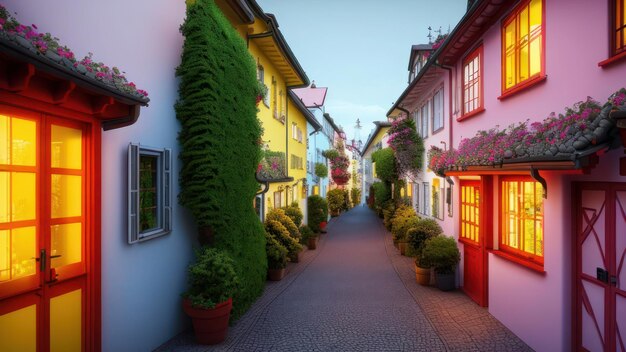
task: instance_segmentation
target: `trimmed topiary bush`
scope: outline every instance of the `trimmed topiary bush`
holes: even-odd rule
[[[372,154],[372,161],[375,162],[375,170],[377,178],[383,181],[389,182],[393,182],[398,179],[398,175],[396,167],[396,162],[392,148],[384,148],[379,150],[378,150]]]
[[[298,205],[295,201],[291,205],[281,208],[284,212],[293,222],[296,226],[300,226],[302,223],[303,218],[303,214]]]
[[[181,125],[178,139],[181,146],[179,157],[181,161],[179,203],[191,211],[199,228],[201,243],[213,245],[229,252],[235,263],[235,268],[241,283],[240,288],[233,297],[233,319],[237,319],[256,299],[262,292],[265,284],[267,266],[263,228],[251,205],[258,188],[254,175],[260,160],[261,152],[258,142],[263,131],[256,116],[256,99],[259,93],[256,75],[256,63],[249,53],[245,42],[212,0],[198,0],[188,5],[185,22],[180,29],[185,38],[180,65],[175,72],[179,80],[179,98],[175,105],[176,116]]]
[[[388,183],[380,182],[375,182],[372,186],[374,190],[375,202],[375,208],[380,209],[384,206],[385,202],[391,199],[391,188]]]
[[[300,239],[301,235],[298,228],[290,217],[286,215],[284,209],[271,209],[266,215],[266,221],[273,220],[280,222],[288,231],[291,237],[292,237],[296,240]]]
[[[268,263],[268,269],[284,269],[287,265],[287,259],[288,251],[275,237],[270,234],[266,232],[266,252]]]
[[[288,230],[279,221],[271,220],[266,220],[265,227],[267,233],[274,237],[278,242],[286,248],[290,257],[298,254],[303,248],[298,242],[297,240],[290,235]]]
[[[344,208],[345,204],[345,194],[343,190],[339,189],[334,189],[327,192],[328,208],[332,216],[338,216],[340,212]]]
[[[320,222],[326,222],[328,218],[328,205],[326,200],[318,195],[312,195],[307,198],[308,212],[308,225],[314,232],[318,233],[321,231],[320,226]]]
[[[397,241],[403,242],[407,240],[407,231],[411,228],[416,226],[420,220],[414,213],[407,215],[400,215],[396,217],[392,220],[392,227],[391,231],[393,235],[393,238]]]

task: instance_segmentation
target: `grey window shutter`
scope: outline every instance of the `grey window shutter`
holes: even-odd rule
[[[128,150],[128,226],[128,243],[134,243],[138,241],[139,237],[139,157],[139,145],[130,143]]]
[[[172,167],[171,156],[171,149],[164,149],[163,172],[163,230],[168,234],[171,230],[171,216],[172,218],[171,209],[171,171]]]

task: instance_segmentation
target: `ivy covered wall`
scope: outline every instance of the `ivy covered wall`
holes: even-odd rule
[[[233,319],[238,318],[262,292],[265,281],[267,266],[263,228],[252,206],[258,185],[254,176],[259,162],[261,153],[259,145],[262,130],[256,115],[256,99],[258,92],[255,62],[248,52],[244,41],[221,12],[213,0],[197,0],[188,3],[186,20],[181,29],[185,39],[181,63],[177,70],[177,75],[180,79],[179,100],[176,105],[177,116],[182,128],[178,138],[183,150],[179,156],[183,164],[179,179],[181,187],[179,202],[191,210],[199,226],[201,243],[208,242],[218,248],[228,251],[236,262],[241,287],[234,298]]]

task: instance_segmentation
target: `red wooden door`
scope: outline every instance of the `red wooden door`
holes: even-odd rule
[[[87,299],[88,295],[87,274],[88,255],[86,250],[87,218],[88,212],[86,204],[90,198],[86,191],[89,180],[87,156],[89,125],[36,113],[0,106],[0,351],[81,351],[86,349]]]
[[[472,181],[462,180],[460,184],[460,232],[459,241],[463,243],[463,252],[464,256],[463,265],[464,270],[463,285],[462,289],[470,298],[482,306],[487,306],[487,301],[486,297],[487,291],[486,258],[485,241],[483,232],[481,226],[481,210],[482,198],[481,185],[480,181]]]
[[[626,183],[580,183],[575,185],[575,203],[574,222],[575,235],[574,256],[575,260],[574,293],[575,314],[574,325],[574,345],[576,350],[589,351],[626,351],[626,203]]]

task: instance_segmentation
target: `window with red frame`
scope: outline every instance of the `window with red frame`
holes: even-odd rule
[[[614,0],[613,5],[613,15],[614,23],[612,37],[612,54],[615,55],[626,52],[626,0]]]
[[[545,76],[544,69],[543,34],[544,30],[543,19],[543,0],[525,0],[502,22],[502,86],[503,94]]]
[[[480,192],[479,183],[478,181],[472,182],[465,181],[461,183],[461,201],[460,234],[462,239],[476,243],[480,242],[479,212]]]
[[[466,115],[479,110],[483,109],[482,84],[482,56],[483,48],[480,46],[465,58],[463,62],[463,108],[462,115]]]
[[[508,177],[501,180],[501,218],[499,242],[499,249],[543,266],[543,192],[542,185],[528,177]]]

